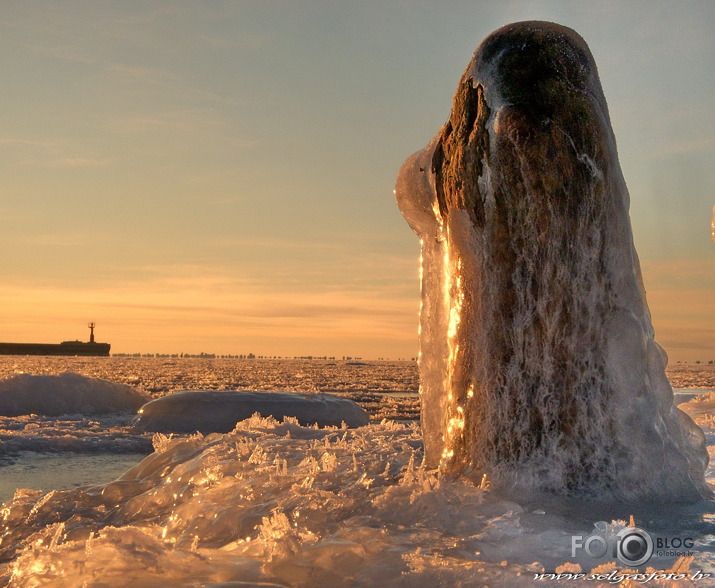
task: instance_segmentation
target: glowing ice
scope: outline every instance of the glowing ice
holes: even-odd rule
[[[585,42],[574,31],[551,23],[529,22],[509,25],[490,35],[479,47],[456,89],[451,117],[428,146],[407,160],[398,175],[396,195],[401,211],[421,242],[420,374],[423,431],[427,464],[449,473],[481,477],[485,471],[497,483],[534,490],[631,498],[650,495],[683,500],[708,494],[703,475],[708,459],[701,430],[673,404],[673,393],[665,375],[666,355],[655,341],[628,216],[629,197],[617,158],[616,145],[594,61]]]
[[[271,418],[254,417],[238,424],[232,433],[178,438],[160,434],[154,436],[155,452],[112,483],[49,492],[21,489],[0,511],[0,584],[15,588],[99,586],[170,586],[175,587],[259,585],[270,583],[298,588],[354,586],[385,587],[483,586],[508,587],[530,585],[534,573],[558,570],[567,566],[609,573],[617,567],[609,558],[592,559],[582,551],[571,557],[572,534],[613,536],[624,527],[633,508],[616,502],[595,513],[580,500],[540,498],[519,504],[461,478],[446,479],[421,466],[422,444],[418,427],[385,422],[354,429],[301,427],[293,418],[280,423]],[[715,559],[709,548],[710,526],[692,517],[693,507],[668,505],[662,510],[647,508],[634,514],[645,520],[657,519],[663,536],[695,537],[695,556],[689,572],[712,568]],[[675,558],[655,558],[648,564],[659,570],[671,567]],[[573,586],[591,585],[595,582],[569,582]],[[715,430],[708,427],[709,439],[715,438]]]
[[[494,499],[485,507],[483,490],[469,483],[443,482],[419,466],[420,444],[418,429],[388,422],[355,429],[303,428],[292,418],[283,423],[255,417],[240,423],[232,433],[177,439],[156,435],[155,452],[117,480],[106,485],[51,492],[20,491],[2,510],[0,560],[13,560],[7,567],[0,566],[0,579],[18,588],[42,585],[66,588],[100,583],[107,586],[204,586],[213,582],[274,582],[286,587],[475,585],[506,577],[513,586],[521,569],[498,564],[505,557],[504,546],[489,546],[497,537],[522,535],[519,505]],[[561,561],[568,555],[568,540],[563,532],[556,548],[553,539],[544,543],[542,534],[518,542],[533,557],[533,546],[550,560]],[[492,554],[483,562],[455,552],[455,536],[469,538],[465,548],[474,551],[487,544]]]

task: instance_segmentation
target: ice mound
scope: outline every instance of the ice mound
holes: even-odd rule
[[[54,416],[66,414],[79,414],[92,415],[135,411],[148,401],[149,397],[129,386],[100,379],[87,377],[68,372],[57,376],[20,374],[4,380],[0,381],[0,416],[15,416],[31,414]]]
[[[256,416],[240,423],[232,433],[176,439],[155,434],[155,452],[111,484],[51,492],[19,491],[2,509],[0,556],[7,563],[0,573],[16,587],[50,585],[57,588],[87,585],[120,586],[198,586],[226,582],[270,582],[287,586],[423,586],[470,585],[514,586],[531,575],[533,553],[542,551],[546,560],[564,561],[570,544],[564,531],[542,528],[524,537],[527,514],[518,504],[490,497],[484,489],[461,480],[447,481],[420,467],[422,446],[418,428],[387,422],[355,429],[303,428],[293,418],[281,423]],[[513,551],[516,564],[501,563]]]
[[[295,417],[302,425],[340,426],[343,421],[349,427],[359,427],[369,424],[368,414],[355,401],[323,394],[309,394],[245,391],[182,391],[152,401],[142,407],[136,422],[136,430],[169,433],[192,433],[198,431],[202,433],[225,433],[233,430],[237,423],[257,413],[265,417],[271,416],[278,420],[288,417]]]

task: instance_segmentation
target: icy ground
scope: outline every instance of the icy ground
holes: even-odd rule
[[[469,482],[441,480],[421,467],[421,439],[417,427],[387,422],[358,429],[317,429],[255,417],[239,424],[232,433],[176,439],[158,435],[153,439],[156,451],[112,483],[47,493],[20,490],[3,509],[2,557],[7,561],[4,578],[15,586],[201,586],[229,581],[270,582],[286,586],[496,586],[539,585],[533,574],[550,570],[610,572],[625,567],[606,560],[598,567],[592,560],[570,557],[572,534],[590,535],[596,522],[603,536],[612,536],[627,524],[628,512],[615,506],[594,513],[580,505],[544,499],[510,500]],[[661,532],[695,537],[695,557],[687,569],[715,574],[715,560],[711,545],[715,531],[709,517],[715,516],[713,505],[679,509],[658,505],[631,510],[640,526]],[[676,557],[653,558],[648,565],[655,570],[671,569]]]
[[[232,433],[185,437],[154,436],[155,452],[113,482],[49,492],[21,490],[1,508],[0,583],[22,586],[207,586],[230,582],[266,582],[286,586],[489,586],[614,585],[616,581],[535,580],[534,575],[547,572],[606,574],[626,568],[611,558],[591,559],[580,553],[571,558],[571,536],[595,532],[610,539],[634,517],[634,523],[659,537],[693,538],[692,560],[666,554],[653,557],[642,570],[671,570],[677,565],[687,576],[677,582],[649,581],[648,586],[713,586],[712,580],[689,580],[695,572],[715,575],[715,504],[708,502],[688,507],[669,505],[590,505],[577,501],[499,495],[484,484],[439,479],[421,467],[422,443],[418,427],[387,421],[356,429],[318,429],[254,417],[239,424]],[[14,442],[31,444],[51,430],[56,441],[67,435],[67,443],[89,444],[94,436],[109,448],[131,442],[132,435],[119,423],[77,416],[45,421],[38,417],[8,419],[2,426],[18,432]],[[680,390],[682,405],[705,430],[712,458],[715,451],[715,392]],[[712,373],[705,368],[691,383],[707,388]],[[366,382],[379,382],[366,366],[361,367]],[[319,366],[310,366],[313,381],[320,381]],[[198,376],[181,387],[198,387],[195,383],[205,376]],[[708,480],[715,484],[715,466],[707,471]]]
[[[378,423],[382,418],[399,419],[419,418],[418,379],[416,363],[411,361],[376,361],[366,362],[318,360],[249,360],[229,359],[109,357],[105,358],[0,356],[0,380],[21,373],[58,375],[66,371],[129,385],[156,398],[181,390],[234,390],[239,389],[306,392],[319,392],[349,398],[359,403]],[[715,388],[715,368],[712,379]]]

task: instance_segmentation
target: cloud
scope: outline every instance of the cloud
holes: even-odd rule
[[[14,221],[19,219],[23,217],[22,216],[13,212],[9,212],[8,210],[0,208],[0,220],[6,221],[8,220],[12,220]]]
[[[97,55],[76,46],[64,45],[38,45],[28,47],[33,51],[56,59],[70,63],[92,66],[98,65],[101,63]]]
[[[49,161],[46,163],[50,167],[66,168],[89,167],[105,167],[109,165],[114,161],[110,158],[99,158],[77,157],[67,157]]]
[[[105,70],[113,74],[117,74],[124,77],[128,80],[137,81],[144,83],[156,83],[162,80],[170,80],[175,81],[180,80],[178,76],[162,69],[128,64],[124,63],[104,63]]]
[[[59,148],[61,142],[50,140],[35,140],[11,138],[0,138],[0,145],[4,145],[35,148],[43,149],[48,151]]]
[[[644,260],[641,264],[643,276],[647,291],[656,290],[686,290],[690,289],[715,291],[715,259],[707,259],[692,260],[686,259],[662,261],[652,260]]]
[[[715,138],[711,137],[703,137],[687,140],[670,142],[660,149],[654,152],[654,156],[658,158],[664,158],[676,155],[689,155],[705,151],[712,151],[715,147]]]
[[[94,240],[93,236],[75,233],[31,233],[21,235],[15,238],[14,242],[18,245],[30,245],[44,247],[74,247],[86,245]]]
[[[241,32],[235,36],[229,37],[214,34],[212,35],[199,35],[198,39],[206,45],[214,49],[221,50],[225,50],[248,49],[257,52],[270,46],[275,43],[275,37],[267,33],[251,33]]]
[[[656,335],[656,341],[664,347],[673,360],[714,359],[703,355],[715,353],[715,298],[712,294],[715,290],[715,259],[683,260],[667,262],[648,261],[643,263],[643,272],[647,298]]]
[[[149,135],[156,137],[165,134],[172,135],[172,140],[176,140],[174,134],[182,135],[182,141],[195,141],[197,137],[201,138],[205,137],[210,138],[218,134],[221,138],[221,148],[241,148],[254,146],[257,142],[252,139],[225,132],[229,121],[219,109],[205,108],[162,110],[147,111],[140,114],[131,112],[113,114],[102,123],[104,127],[112,133],[120,135]]]
[[[20,165],[54,168],[105,167],[113,163],[114,159],[80,153],[80,150],[72,146],[71,141],[64,139],[35,139],[13,138],[0,138],[0,146],[5,146],[11,148],[18,159]]]
[[[263,236],[255,237],[232,235],[223,235],[213,238],[209,242],[212,246],[231,249],[249,247],[256,249],[268,249],[291,250],[299,249],[317,251],[334,250],[344,245],[344,243],[325,241],[314,241],[283,238],[267,237]]]

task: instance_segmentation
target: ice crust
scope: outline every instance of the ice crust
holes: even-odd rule
[[[310,394],[245,391],[182,391],[149,402],[140,409],[136,425],[137,430],[167,433],[192,433],[198,431],[205,434],[214,432],[225,433],[234,429],[237,422],[244,420],[256,413],[281,420],[285,417],[295,417],[302,425],[339,426],[344,422],[348,427],[359,427],[369,424],[368,413],[353,401],[324,394]]]
[[[129,386],[96,378],[92,378],[69,372],[58,375],[39,375],[19,374],[0,381],[0,415],[13,416],[33,414],[55,416],[69,414],[93,415],[136,411],[150,399],[147,395]]]
[[[651,495],[670,500],[696,500],[711,493],[703,479],[708,460],[703,433],[673,402],[673,393],[665,374],[667,356],[655,341],[628,215],[629,197],[618,160],[615,139],[592,55],[578,33],[552,23],[531,22],[508,25],[489,36],[479,47],[460,81],[450,119],[425,149],[409,157],[398,174],[395,193],[401,212],[421,242],[420,387],[422,422],[427,464],[451,475],[467,475],[477,480],[485,473],[504,486],[558,493],[632,499]]]
[[[0,459],[12,461],[19,452],[28,451],[40,453],[150,453],[152,448],[150,435],[136,432],[131,424],[134,414],[123,414],[86,416],[76,414],[53,417],[37,415],[26,415],[15,417],[0,417]]]
[[[284,423],[256,416],[238,424],[232,433],[175,437],[158,433],[154,437],[155,452],[112,483],[48,492],[21,489],[0,509],[0,585],[23,587],[61,587],[95,586],[145,588],[158,586],[197,587],[243,582],[256,586],[258,582],[297,587],[393,587],[477,586],[506,587],[555,584],[533,581],[533,573],[578,567],[607,574],[624,566],[605,558],[593,560],[570,556],[571,535],[597,533],[607,538],[617,535],[632,513],[652,533],[654,521],[663,536],[694,537],[696,558],[689,570],[715,570],[715,559],[709,546],[714,526],[672,505],[601,505],[601,513],[582,500],[510,499],[483,484],[440,476],[424,467],[421,432],[416,424],[407,426],[388,421],[356,429],[303,427],[290,418]],[[119,435],[124,429],[108,417],[35,420],[21,416],[18,425],[29,424],[28,441],[43,434],[61,439],[63,431],[87,436]],[[706,394],[690,408],[713,442],[712,394]],[[648,566],[660,570],[672,567],[676,558],[654,558]],[[562,586],[602,586],[610,583],[563,581]],[[715,471],[711,466],[707,480],[714,480]]]
[[[421,441],[418,428],[388,422],[355,429],[301,427],[293,418],[282,423],[258,415],[240,423],[232,433],[174,439],[157,433],[154,453],[112,483],[47,493],[20,491],[3,509],[0,554],[5,561],[17,557],[4,567],[5,579],[17,587],[52,586],[57,588],[87,585],[126,586],[204,586],[213,582],[268,582],[294,587],[342,586],[514,586],[535,572],[567,560],[571,539],[557,516],[530,513],[516,503],[489,495],[485,489],[463,480],[447,481],[421,467]]]

